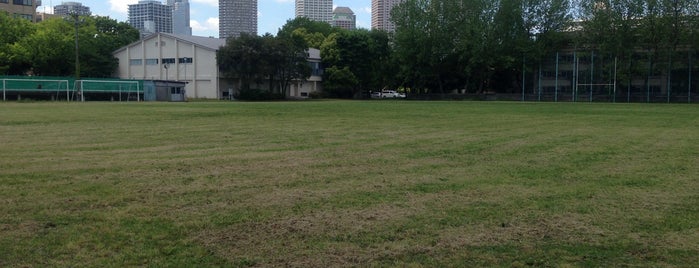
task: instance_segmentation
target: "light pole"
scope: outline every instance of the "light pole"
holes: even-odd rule
[[[68,14],[72,19],[74,23],[75,29],[75,82],[75,86],[78,91],[78,93],[84,102],[84,97],[82,93],[82,87],[80,83],[79,85],[80,75],[79,50],[79,24],[81,23],[80,16],[78,12],[73,11]]]
[[[169,77],[168,70],[169,67],[167,63],[166,63],[164,64],[163,65],[163,66],[166,72],[166,75],[165,80],[167,81]]]

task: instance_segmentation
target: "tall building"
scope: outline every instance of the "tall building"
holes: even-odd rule
[[[192,35],[192,29],[190,26],[190,6],[188,0],[168,0],[167,5],[172,7],[172,29],[174,34],[181,35]]]
[[[37,22],[37,7],[41,6],[41,0],[0,0],[0,11],[4,11],[8,13],[13,16],[23,18],[33,22]]]
[[[314,21],[325,22],[332,24],[333,18],[333,0],[296,0],[295,5],[295,17],[305,17],[309,19]]]
[[[257,0],[219,0],[219,38],[239,37],[241,33],[247,33],[255,35],[257,34]]]
[[[395,24],[390,20],[392,8],[404,0],[372,0],[372,29],[377,29],[384,30],[390,32],[395,31]]]
[[[58,5],[54,6],[54,14],[60,16],[65,16],[71,14],[77,14],[81,16],[90,16],[91,12],[89,7],[85,6],[78,2],[64,2],[60,5]]]
[[[349,30],[352,30],[356,29],[356,16],[352,10],[348,7],[336,7],[333,12],[333,26]]]
[[[129,24],[140,31],[142,36],[145,36],[154,33],[173,33],[172,12],[172,7],[163,4],[159,1],[149,0],[141,0],[136,4],[128,5],[128,16]]]

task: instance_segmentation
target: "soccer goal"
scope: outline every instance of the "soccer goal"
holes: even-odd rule
[[[92,99],[118,101],[140,101],[142,93],[140,82],[131,80],[79,80],[74,84],[75,99],[81,101],[85,101],[87,96]]]
[[[70,95],[69,80],[39,79],[2,79],[2,89],[3,101],[6,101],[9,95],[17,96],[18,97],[24,94],[28,95],[37,94],[50,96],[53,99],[69,99]]]

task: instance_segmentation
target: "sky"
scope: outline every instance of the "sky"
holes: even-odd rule
[[[271,33],[276,35],[277,31],[290,19],[294,18],[294,0],[258,0],[258,34]],[[192,27],[193,35],[200,36],[209,36],[218,37],[218,0],[189,0],[190,4],[190,26]],[[42,0],[43,5],[37,9],[40,12],[52,13],[53,6],[59,5],[63,2],[78,2],[90,8],[93,15],[107,16],[117,20],[126,22],[128,19],[127,15],[128,5],[138,3],[138,0],[70,0],[66,1],[54,0]],[[334,6],[343,6],[350,7],[354,12],[357,17],[357,27],[370,29],[371,23],[371,0],[334,0]]]

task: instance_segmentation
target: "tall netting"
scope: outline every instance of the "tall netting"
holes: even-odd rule
[[[87,100],[97,100],[120,101],[139,101],[143,99],[143,93],[140,81],[124,80],[81,80],[76,82],[74,88],[76,100],[86,101]]]
[[[38,98],[57,100],[63,99],[65,100],[70,98],[71,92],[68,80],[44,79],[29,79],[0,79],[2,83],[2,95],[3,101],[10,99],[16,99],[21,100],[23,95],[25,99]]]
[[[677,103],[699,103],[699,67],[695,62],[697,55],[690,51],[679,51],[659,57],[651,53],[640,51],[622,57],[615,55],[605,55],[592,51],[561,51],[547,56],[539,60],[527,59],[523,67],[521,101],[561,101],[584,102],[643,102],[656,103],[660,102]]]

